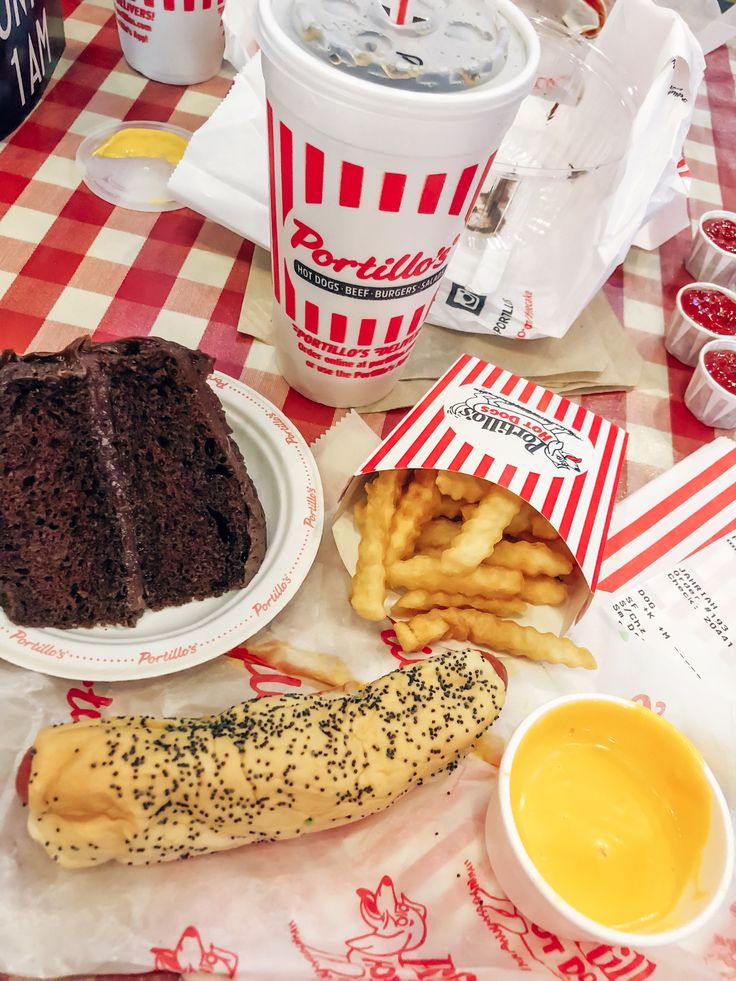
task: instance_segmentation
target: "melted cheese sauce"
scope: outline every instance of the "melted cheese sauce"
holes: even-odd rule
[[[683,895],[698,895],[698,873],[711,819],[711,794],[701,759],[689,742],[672,726],[644,707],[591,700],[560,705],[531,727],[516,751],[510,778],[512,810],[523,845],[535,866],[553,889],[576,910],[599,923],[622,930],[645,933],[677,926],[671,915]]]
[[[114,134],[94,151],[94,156],[119,159],[125,157],[161,158],[166,160],[171,166],[176,166],[183,156],[188,141],[179,134],[164,130],[151,129],[140,127],[133,127],[120,130]]]

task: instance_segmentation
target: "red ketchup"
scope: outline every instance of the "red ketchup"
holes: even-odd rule
[[[32,765],[32,761],[34,752],[33,749],[29,749],[21,760],[16,775],[16,791],[23,804],[28,804],[28,789]]]
[[[693,288],[685,291],[680,300],[683,311],[700,326],[716,334],[731,336],[736,335],[736,303],[727,295],[717,290]]]
[[[723,388],[730,393],[736,395],[736,350],[715,350],[704,352],[704,366],[711,377]]]
[[[704,222],[702,227],[705,234],[718,246],[725,251],[736,254],[736,222],[725,218],[712,218]]]

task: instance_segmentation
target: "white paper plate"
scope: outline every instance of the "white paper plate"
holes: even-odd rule
[[[310,450],[291,422],[271,404],[243,384],[216,372],[209,381],[219,396],[235,440],[241,450],[265,512],[268,534],[266,557],[257,574],[245,589],[155,612],[147,611],[133,628],[115,627],[70,630],[25,628],[12,624],[0,609],[0,657],[19,666],[73,680],[135,680],[164,675],[198,665],[232,649],[269,623],[295,595],[316,557],[323,524],[323,498],[319,474]]]

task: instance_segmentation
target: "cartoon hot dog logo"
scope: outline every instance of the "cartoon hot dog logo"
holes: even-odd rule
[[[376,889],[360,888],[355,891],[360,901],[359,913],[368,930],[359,935],[343,941],[343,950],[339,952],[327,950],[309,945],[303,941],[296,923],[290,923],[291,940],[311,966],[316,977],[335,980],[347,978],[363,981],[378,979],[385,981],[418,981],[422,979],[441,978],[447,981],[476,981],[476,974],[457,970],[451,955],[424,957],[416,955],[427,939],[427,907],[398,892],[391,877],[383,875]]]
[[[427,255],[421,250],[381,258],[371,255],[355,258],[337,255],[327,247],[323,235],[298,218],[294,218],[290,244],[295,253],[294,270],[297,276],[309,283],[334,294],[364,300],[382,300],[418,294],[438,283],[444,274],[454,242],[439,248],[432,254]],[[359,282],[347,282],[327,274],[327,269],[330,273],[347,274]],[[368,285],[376,283],[388,284],[382,286]]]
[[[483,388],[476,387],[465,400],[449,405],[446,409],[447,415],[460,422],[459,429],[467,427],[471,430],[471,439],[477,439],[479,430],[493,436],[518,440],[525,451],[539,461],[546,461],[554,471],[565,471],[575,475],[586,472],[589,468],[586,458],[588,443],[579,433],[536,410]]]

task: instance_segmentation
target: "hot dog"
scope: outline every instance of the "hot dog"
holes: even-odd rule
[[[81,721],[41,730],[34,742],[27,785],[29,833],[55,861],[68,868],[88,867],[111,861],[132,865],[162,862],[233,848],[251,842],[284,839],[348,823],[382,810],[409,790],[432,777],[454,768],[499,715],[505,696],[505,671],[499,662],[472,650],[446,653],[393,672],[355,691],[337,695],[286,695],[242,703],[218,715],[185,720],[139,717]],[[24,779],[19,771],[18,790],[23,797]]]

